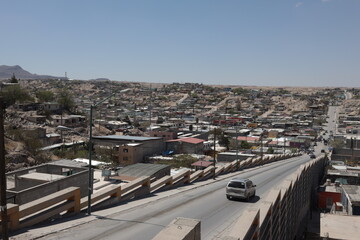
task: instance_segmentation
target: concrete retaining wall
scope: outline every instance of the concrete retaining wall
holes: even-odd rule
[[[247,209],[237,221],[230,231],[229,235],[222,238],[225,240],[266,240],[289,239],[301,239],[309,218],[310,207],[316,193],[316,189],[321,179],[327,159],[326,157],[321,156],[303,165],[293,174],[289,176],[277,187],[271,190],[267,197],[256,207]],[[154,239],[159,240],[167,238],[156,238],[160,236],[168,236],[171,229],[177,238],[168,238],[174,240],[189,239],[176,234],[176,229],[172,228],[166,228],[157,235]],[[286,157],[281,155],[277,160]],[[266,161],[275,161],[271,158]]]

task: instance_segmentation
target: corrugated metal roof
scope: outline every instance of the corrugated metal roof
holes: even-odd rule
[[[206,140],[195,138],[191,138],[191,137],[189,138],[184,138],[169,140],[166,142],[185,142],[195,144],[197,144],[205,141]]]
[[[93,139],[97,139],[112,140],[119,140],[136,141],[143,141],[154,140],[163,139],[159,137],[148,137],[136,136],[132,136],[114,135],[109,135],[107,136],[93,136]]]
[[[203,139],[193,138],[184,138],[183,140],[182,138],[182,142],[184,142],[196,144],[204,142],[204,141]]]
[[[249,136],[240,136],[236,139],[238,139],[238,141],[259,141],[259,137]]]
[[[343,188],[347,194],[348,194],[351,201],[354,206],[356,203],[357,207],[360,203],[360,186],[354,185],[342,185]]]

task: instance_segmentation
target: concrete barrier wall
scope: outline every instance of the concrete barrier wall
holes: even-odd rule
[[[261,201],[257,207],[247,209],[234,225],[227,236],[222,239],[226,240],[266,240],[289,239],[301,239],[302,234],[305,229],[309,215],[311,201],[316,192],[316,188],[321,179],[322,174],[327,158],[325,157],[319,157],[303,165],[293,174],[289,176],[277,187],[271,190],[267,196]],[[176,234],[176,229],[166,228],[157,235],[154,239],[158,240],[165,239],[179,240],[188,239]],[[279,157],[274,157],[264,158],[262,162],[258,159],[250,159],[242,162],[240,166],[244,167],[254,163],[269,163],[275,161],[286,158],[287,156],[283,155]],[[164,236],[171,236],[171,229],[176,237],[170,238]],[[160,236],[165,238],[158,238]]]
[[[226,239],[242,239],[247,240],[264,239],[301,239],[302,234],[305,229],[309,215],[312,198],[315,194],[316,188],[320,180],[324,166],[326,161],[325,157],[320,157],[301,166],[298,171],[286,178],[281,185],[271,190],[267,197],[266,196],[257,209],[251,209],[246,211],[239,219]],[[254,228],[254,222],[259,224],[257,228]],[[254,212],[258,211],[259,214],[254,214]]]
[[[143,196],[158,191],[162,191],[174,188],[197,181],[205,180],[215,175],[216,176],[251,167],[273,162],[273,161],[295,156],[294,154],[289,155],[283,155],[277,159],[275,156],[265,157],[248,158],[247,160],[239,162],[235,160],[233,162],[217,168],[210,166],[203,170],[192,173],[188,170],[182,171],[172,176],[166,176],[152,183],[147,177],[140,178],[122,186],[110,186],[101,190],[100,192],[96,193],[92,196],[92,204],[96,203],[99,208],[118,203],[118,202],[128,200],[134,197]],[[84,208],[87,206],[87,197],[81,198],[81,207]],[[124,193],[124,189],[128,189],[126,194]],[[148,182],[148,184],[144,184],[143,181]],[[131,190],[128,186],[132,186]]]
[[[8,204],[8,215],[9,229],[14,230],[25,227],[31,226],[61,213],[65,211],[77,213],[81,212],[80,211],[80,188],[75,187],[68,188],[31,202],[20,206],[16,204]]]
[[[150,178],[145,176],[144,176],[123,185],[111,185],[91,195],[91,204],[93,209],[98,209],[106,207],[110,205],[118,203],[122,201],[128,200],[135,197],[146,195],[150,193]],[[88,204],[88,196],[81,198],[81,208],[87,208]]]

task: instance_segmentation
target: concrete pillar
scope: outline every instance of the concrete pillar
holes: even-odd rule
[[[8,206],[8,213],[7,211],[9,222],[9,228],[10,230],[14,230],[18,228],[19,224],[19,205],[13,204],[7,204]]]
[[[201,240],[201,230],[200,226],[201,224],[200,220],[184,218],[179,217],[175,219],[165,228],[154,237],[153,240]]]

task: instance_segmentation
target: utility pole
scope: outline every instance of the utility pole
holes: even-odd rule
[[[354,163],[354,151],[353,142],[353,138],[351,137],[350,147],[352,152],[351,162]]]
[[[237,123],[235,127],[236,131],[236,155],[237,165],[237,169],[239,169],[239,164],[240,162],[238,156],[238,151],[239,153],[238,146],[238,128]]]
[[[99,113],[98,129],[99,133],[100,131],[100,127],[101,119],[102,115],[101,117],[101,110]]]
[[[260,136],[260,140],[261,142],[260,141],[261,147],[261,166],[263,163],[263,132]]]
[[[1,185],[0,183],[1,191],[0,195],[1,201],[1,211],[2,233],[2,237],[4,240],[8,240],[8,231],[7,227],[8,223],[7,216],[7,208],[6,189],[7,187],[5,171],[5,149],[4,128],[4,108],[5,110],[3,99],[4,98],[0,97],[0,175]]]
[[[149,131],[153,130],[151,128],[152,109],[152,95],[151,82],[150,84],[150,90],[149,88],[150,94],[149,109],[149,125],[150,123],[149,127]]]
[[[213,179],[215,179],[215,173],[216,167],[215,169],[216,163],[216,159],[215,161],[216,155],[216,128],[214,128],[214,142],[213,153],[214,151],[213,156],[214,159],[213,160],[214,172]]]
[[[60,130],[61,134],[61,151],[63,151],[64,144],[63,131],[62,129]],[[60,123],[63,127],[63,107],[61,107],[61,114],[60,119]]]
[[[284,150],[283,154],[285,154],[286,150],[285,152],[286,146],[286,139],[284,135]]]
[[[92,128],[93,108],[96,106],[91,105],[90,108],[90,117],[89,136],[89,150],[88,148],[89,154],[88,173],[88,203],[87,214],[90,215],[91,215],[91,197],[93,185],[92,176],[92,162],[91,164],[92,156]]]
[[[89,136],[89,147],[88,149],[89,153],[88,176],[88,201],[87,214],[90,215],[91,215],[91,195],[93,191],[93,182],[92,177],[93,179],[92,168],[92,150],[93,146],[92,141],[92,134],[93,114],[93,109],[94,109],[99,105],[105,101],[109,99],[115,95],[117,93],[112,93],[112,94],[104,99],[97,103],[92,104],[90,107],[90,116]],[[124,93],[128,91],[129,91],[129,89],[125,89],[123,90],[122,90],[118,93]]]

